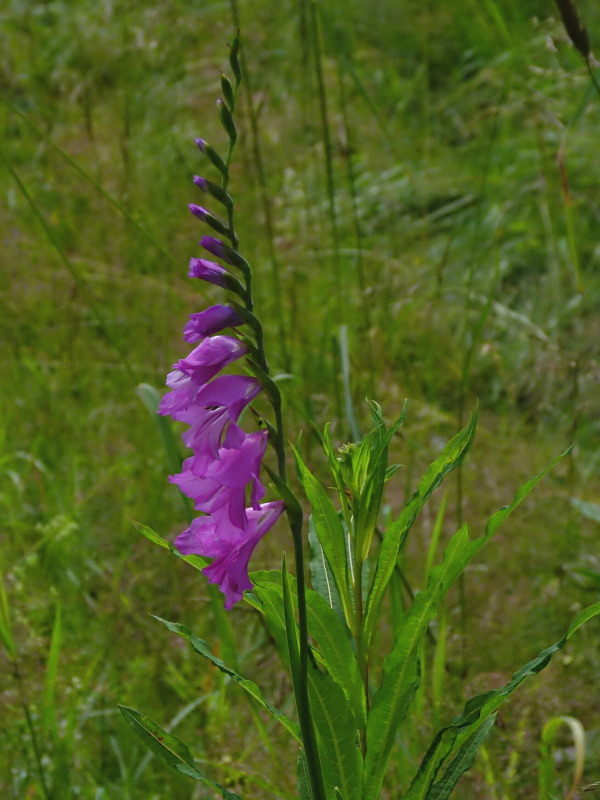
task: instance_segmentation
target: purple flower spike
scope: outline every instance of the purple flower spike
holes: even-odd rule
[[[195,343],[224,329],[230,327],[236,327],[242,325],[243,321],[235,311],[227,305],[221,304],[210,307],[203,312],[191,314],[190,319],[185,325],[183,339],[189,343]]]
[[[225,375],[214,379],[199,391],[194,398],[193,403],[170,412],[173,418],[192,426],[183,436],[184,443],[196,453],[196,461],[200,453],[215,460],[220,460],[219,448],[240,448],[246,435],[236,423],[241,413],[261,391],[262,387],[257,379],[245,376]]]
[[[212,460],[209,452],[199,451],[193,456],[184,461],[182,472],[169,478],[171,482],[176,484],[182,492],[194,500],[196,509],[210,514],[226,508],[229,521],[234,527],[247,531],[248,521],[245,510],[246,502],[246,486],[251,483],[251,495],[250,500],[252,508],[260,509],[260,502],[265,494],[265,489],[259,479],[260,467],[268,441],[268,431],[264,430],[246,436],[237,448],[223,448],[219,451],[220,461]]]
[[[227,277],[230,273],[225,268],[214,262],[204,259],[191,258],[189,266],[189,277],[194,278],[198,278],[223,288],[227,288]]]
[[[183,555],[197,554],[214,559],[211,565],[202,570],[210,582],[218,585],[225,597],[225,608],[229,609],[242,598],[243,592],[252,589],[252,584],[248,575],[249,561],[255,548],[261,539],[274,524],[284,510],[284,501],[274,501],[263,505],[256,509],[252,508],[246,509],[248,524],[247,530],[243,531],[230,525],[226,516],[218,514],[193,520],[189,528],[176,538],[175,545]]]
[[[204,153],[205,151],[206,141],[199,137],[194,139],[195,142],[199,149]]]
[[[208,190],[207,189],[207,182],[205,178],[197,176],[194,176],[193,180],[194,184],[204,191]]]
[[[213,255],[223,260],[226,260],[223,247],[223,242],[215,237],[209,236],[203,236],[200,242],[201,246]]]
[[[198,218],[202,221],[205,221],[207,216],[211,213],[203,207],[193,203],[189,203],[188,207],[192,214]]]
[[[246,354],[248,350],[245,344],[232,337],[221,335],[205,339],[185,358],[179,360],[174,366],[174,370],[187,376],[197,385],[205,384],[228,364]],[[172,386],[169,381],[170,375],[167,380],[167,385]]]

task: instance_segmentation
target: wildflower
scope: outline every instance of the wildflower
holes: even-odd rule
[[[217,584],[225,596],[225,608],[229,609],[241,599],[243,592],[253,587],[248,575],[248,564],[254,550],[260,540],[274,524],[284,510],[284,501],[275,501],[246,509],[245,513],[248,523],[245,531],[231,525],[226,515],[218,512],[210,516],[201,517],[193,520],[189,528],[180,534],[175,541],[175,545],[183,555],[197,554],[215,559],[210,565],[204,568],[203,572],[211,583]]]
[[[194,343],[199,341],[228,327],[236,327],[243,324],[243,321],[235,311],[228,305],[221,304],[210,307],[202,312],[190,314],[190,320],[186,324],[184,330],[184,340],[189,343]]]
[[[185,445],[196,452],[207,452],[215,459],[220,459],[219,451],[221,447],[229,449],[242,446],[245,434],[236,423],[242,411],[260,392],[262,388],[258,380],[247,376],[227,375],[216,378],[201,389],[195,396],[192,403],[168,413],[175,419],[191,426],[182,437]]]
[[[191,258],[190,261],[188,274],[190,278],[199,278],[205,281],[221,287],[222,288],[227,288],[227,277],[232,275],[225,268],[216,263],[206,259]]]
[[[188,205],[188,206],[193,215],[200,219],[201,221],[205,221],[210,214],[206,208],[196,204],[192,203]]]
[[[250,484],[250,505],[258,511],[260,502],[265,494],[265,489],[259,478],[259,473],[262,460],[267,445],[268,431],[264,430],[245,436],[238,448],[220,448],[219,459],[212,459],[210,453],[201,449],[184,461],[182,472],[168,478],[171,482],[176,484],[184,494],[193,499],[196,510],[211,514],[221,509],[227,509],[229,521],[235,527],[247,531],[248,523],[245,511],[246,505],[246,488]]]
[[[195,384],[205,384],[228,364],[249,352],[247,346],[235,338],[223,335],[219,335],[204,339],[187,357],[178,361],[172,368],[190,377]]]
[[[220,259],[225,260],[225,254],[223,242],[215,237],[209,236],[203,236],[199,244],[210,253]]]

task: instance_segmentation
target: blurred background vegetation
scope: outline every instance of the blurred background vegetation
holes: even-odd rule
[[[2,134],[0,317],[0,563],[3,583],[0,782],[7,798],[199,798],[207,792],[144,753],[116,710],[117,701],[135,707],[189,741],[210,773],[246,796],[293,797],[295,752],[239,694],[149,617],[148,611],[187,624],[216,650],[221,646],[205,583],[197,573],[139,537],[129,520],[143,521],[170,539],[186,525],[157,430],[134,390],[143,381],[161,390],[167,370],[186,350],[180,335],[186,317],[221,295],[186,279],[187,263],[203,230],[185,207],[196,198],[193,174],[213,175],[192,141],[200,135],[218,149],[225,143],[214,108],[233,32],[240,27],[247,71],[232,184],[242,251],[255,267],[258,311],[266,326],[273,370],[282,375],[290,439],[302,432],[306,458],[318,473],[320,455],[310,426],[331,420],[339,444],[351,437],[348,391],[360,426],[368,420],[366,397],[377,400],[390,420],[408,397],[408,417],[394,455],[403,466],[389,488],[389,514],[397,512],[421,471],[478,400],[481,418],[477,442],[459,478],[448,483],[443,538],[464,518],[474,530],[570,443],[576,446],[506,527],[466,577],[463,628],[457,597],[450,597],[443,720],[456,714],[464,692],[499,686],[512,670],[559,637],[577,610],[600,597],[599,537],[600,277],[598,142],[600,101],[549,0],[379,0],[183,2],[6,0],[0,13],[0,123]],[[569,713],[588,729],[587,779],[600,778],[599,624],[590,623],[555,664],[509,706],[487,748],[457,792],[461,798],[533,798],[539,733],[548,717]],[[264,686],[271,701],[290,709],[289,684],[255,615],[241,606],[230,614],[241,671]],[[427,696],[417,723],[399,742],[388,796],[397,795],[421,757],[433,722]],[[402,565],[411,585],[418,590],[441,489]],[[284,526],[259,548],[253,566],[277,566],[289,540]],[[600,38],[600,10],[591,0],[577,3],[594,45]],[[557,751],[567,773],[570,750]]]

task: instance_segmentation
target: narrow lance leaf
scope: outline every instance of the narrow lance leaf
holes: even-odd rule
[[[300,737],[298,726],[272,705],[266,701],[260,688],[253,682],[244,678],[228,666],[220,659],[212,654],[206,642],[193,634],[191,630],[185,626],[177,623],[173,623],[156,616],[154,618],[163,623],[168,630],[181,636],[189,642],[195,652],[207,659],[222,672],[227,675],[249,694],[255,700],[284,726],[289,733],[300,743]]]
[[[417,515],[433,492],[441,483],[446,474],[450,472],[462,461],[474,438],[477,416],[475,411],[466,427],[449,442],[440,455],[428,468],[414,496],[406,505],[398,518],[386,531],[378,558],[377,569],[369,597],[364,631],[365,643],[369,644],[378,616],[380,606],[388,584],[395,567],[398,554]]]
[[[308,469],[304,463],[298,451],[294,449],[299,473],[305,491],[311,505],[315,528],[336,584],[341,600],[347,623],[351,630],[354,623],[347,570],[348,561],[343,527],[337,512],[325,490]]]
[[[442,777],[432,785],[426,796],[426,800],[447,800],[462,775],[471,768],[478,751],[493,727],[497,715],[493,714],[489,719],[464,742],[446,769]]]
[[[207,778],[197,767],[187,746],[176,737],[164,730],[149,718],[134,709],[119,705],[119,709],[127,722],[136,734],[153,753],[161,758],[176,770],[217,790],[224,800],[240,800],[239,796]]]

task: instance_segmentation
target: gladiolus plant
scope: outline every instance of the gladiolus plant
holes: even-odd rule
[[[218,179],[195,177],[193,182],[220,214],[192,202],[190,212],[211,231],[200,240],[201,251],[191,258],[188,276],[216,285],[225,292],[224,302],[192,314],[184,329],[184,338],[194,349],[173,365],[158,413],[189,426],[182,439],[192,453],[170,480],[192,501],[197,515],[171,546],[149,528],[138,526],[143,534],[189,562],[222,591],[226,610],[240,602],[247,602],[262,618],[292,679],[298,719],[291,719],[266,700],[260,688],[212,654],[208,645],[183,625],[162,620],[167,629],[184,637],[197,652],[235,680],[274,717],[298,748],[298,796],[310,800],[379,800],[399,734],[409,719],[423,674],[422,644],[453,583],[503,522],[554,464],[519,488],[510,504],[492,515],[482,535],[472,538],[465,524],[448,541],[441,562],[429,569],[427,586],[417,594],[397,624],[388,653],[380,654],[378,633],[384,599],[415,519],[434,491],[463,460],[475,435],[476,413],[430,464],[413,495],[383,531],[380,511],[386,484],[397,468],[388,464],[388,448],[405,415],[387,426],[378,404],[371,402],[372,428],[362,440],[336,449],[326,426],[320,439],[330,475],[324,487],[307,467],[299,450],[293,452],[300,482],[311,512],[307,537],[303,509],[287,478],[282,396],[270,373],[260,320],[255,312],[252,291],[253,271],[241,253],[234,223],[234,204],[228,192],[229,170],[237,137],[234,109],[242,76],[237,37],[228,53],[234,81],[222,76],[223,97],[217,110],[229,144],[225,157],[199,137],[196,144]],[[519,669],[505,686],[471,698],[460,713],[437,731],[416,773],[406,775],[394,795],[409,800],[446,800],[494,725],[498,708],[526,678],[542,670],[581,624],[600,612],[600,603],[581,612],[563,637]],[[228,800],[239,797],[204,774],[184,743],[139,712],[121,706],[125,719],[152,751],[177,770],[208,785]],[[294,539],[295,577],[288,573],[284,555],[282,569],[248,573],[253,552],[285,511]],[[272,414],[257,431],[249,429],[247,410],[262,392],[271,404]],[[310,545],[310,586],[306,586],[304,551]],[[271,447],[276,467],[268,467]]]

